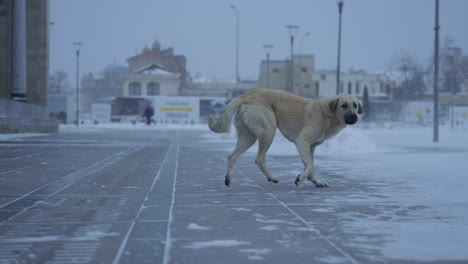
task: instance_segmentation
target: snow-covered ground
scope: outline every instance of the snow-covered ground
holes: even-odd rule
[[[468,185],[468,130],[464,129],[453,130],[449,127],[441,127],[439,133],[439,143],[433,143],[433,128],[411,127],[394,124],[385,125],[359,125],[347,128],[335,137],[317,148],[316,153],[316,170],[319,178],[325,178],[320,173],[328,172],[359,183],[371,186],[370,190],[363,191],[356,188],[356,195],[352,199],[348,196],[325,201],[321,210],[337,214],[337,218],[352,219],[346,223],[345,232],[351,234],[361,234],[351,239],[350,245],[354,247],[373,245],[369,250],[377,250],[387,258],[423,261],[452,260],[468,260]],[[273,157],[298,156],[295,146],[286,140],[278,133],[267,156]],[[395,208],[395,210],[377,213],[374,217],[346,212],[339,212],[343,206],[354,206],[358,204],[371,208],[382,208],[384,204]],[[235,132],[228,135],[206,134],[205,141],[214,143],[229,142],[229,147],[224,144],[218,146],[224,150],[233,151],[235,140]],[[300,173],[301,164],[298,158],[296,164],[289,164],[291,168],[296,167],[295,171],[288,171],[288,180],[293,175]],[[385,241],[372,241],[376,235],[385,237]],[[257,149],[254,145],[246,155],[254,155]],[[414,215],[405,215],[404,211],[410,211]],[[352,183],[348,187],[353,188]]]
[[[377,250],[387,258],[426,261],[468,260],[468,165],[468,130],[440,127],[440,142],[432,143],[432,128],[403,126],[398,124],[370,125],[360,124],[346,129],[334,138],[317,148],[316,155],[317,177],[327,179],[327,173],[346,178],[347,188],[356,188],[356,195],[341,197],[336,195],[323,201],[322,207],[313,209],[320,213],[333,213],[337,218],[352,219],[343,224],[344,232],[350,234],[349,246],[353,247],[370,246],[369,250]],[[157,126],[108,124],[110,125],[61,126],[60,133],[73,133],[78,132],[89,133],[100,132],[111,129],[140,130],[182,129],[205,131],[201,140],[205,143],[226,151],[232,151],[236,141],[234,128],[230,134],[215,134],[209,131],[206,125],[173,125]],[[298,156],[294,145],[283,138],[279,132],[267,156],[278,159]],[[358,205],[378,210],[375,215],[355,213],[339,210],[344,206],[355,206]],[[25,136],[38,136],[38,134],[16,134],[14,135],[0,135],[0,140],[10,140]],[[208,227],[192,223],[186,228],[206,231]],[[296,164],[288,164],[285,169],[301,168],[301,164],[298,158]],[[211,245],[193,243],[190,248],[203,248]],[[254,155],[257,147],[253,146],[245,155]],[[366,191],[353,186],[354,181],[359,186],[370,186]],[[383,241],[374,242],[375,236],[386,237]],[[379,211],[387,206],[395,209],[387,211]],[[227,241],[224,246],[235,242]],[[301,172],[297,170],[286,174]],[[336,185],[340,180],[334,179]]]

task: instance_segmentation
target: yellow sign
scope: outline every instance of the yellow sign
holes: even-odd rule
[[[194,111],[192,107],[161,107],[160,110],[162,112],[192,112]]]

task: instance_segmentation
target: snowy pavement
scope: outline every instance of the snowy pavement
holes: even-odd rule
[[[377,127],[351,127],[316,151],[316,175],[330,184],[330,188],[317,188],[306,182],[298,188],[294,184],[295,177],[303,169],[294,147],[278,135],[267,158],[267,164],[274,175],[281,179],[277,185],[267,181],[254,164],[255,146],[237,161],[231,187],[224,187],[225,160],[235,143],[235,135],[214,135],[202,126],[160,127],[128,126],[86,126],[78,128],[62,127],[59,135],[31,135],[27,137],[0,137],[0,263],[306,263],[468,263],[468,176],[468,131],[441,129],[441,143],[431,144],[432,132],[429,128]]]

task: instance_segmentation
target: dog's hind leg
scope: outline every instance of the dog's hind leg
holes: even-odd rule
[[[256,136],[251,132],[248,129],[245,125],[240,122],[241,121],[236,120],[236,125],[238,140],[235,148],[233,152],[228,156],[227,161],[227,172],[225,178],[225,185],[230,186],[232,171],[234,165],[238,157],[246,151],[254,144],[256,140]]]
[[[266,166],[265,161],[266,152],[267,152],[271,145],[276,132],[276,127],[271,127],[269,128],[264,130],[262,134],[259,135],[259,146],[257,156],[255,160],[256,163],[259,168],[267,178],[270,182],[278,183],[279,181],[277,178],[273,177],[269,171]]]

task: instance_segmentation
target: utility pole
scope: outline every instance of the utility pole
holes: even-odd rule
[[[338,95],[340,91],[340,68],[341,48],[341,27],[343,3],[343,1],[339,1],[338,3],[339,15],[339,23],[338,42],[338,49],[337,64],[336,83],[337,81],[336,88],[336,95]]]
[[[435,33],[435,41],[434,64],[434,113],[433,136],[433,142],[439,142],[439,90],[438,85],[439,63],[439,28],[440,30],[439,21],[439,0],[435,0],[435,25],[434,29]]]
[[[73,42],[76,52],[76,127],[79,127],[79,62],[80,48],[83,43],[81,42]]]
[[[266,70],[267,86],[264,88],[271,89],[270,84],[270,54],[271,50],[273,47],[273,45],[264,45],[263,47],[265,51],[266,55]]]
[[[230,9],[234,10],[236,17],[236,71],[235,75],[236,81],[236,93],[238,92],[239,88],[240,77],[239,70],[239,13],[237,7],[231,4]]]
[[[296,25],[287,25],[286,27],[288,28],[290,37],[290,53],[291,58],[290,63],[290,68],[289,72],[290,72],[288,88],[287,89],[288,91],[293,93],[294,91],[294,59],[293,61],[294,51],[293,49],[294,45],[294,41],[295,35],[298,29],[298,26]]]

